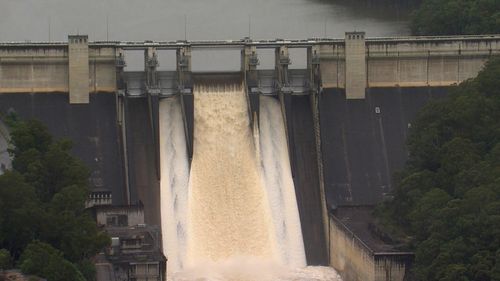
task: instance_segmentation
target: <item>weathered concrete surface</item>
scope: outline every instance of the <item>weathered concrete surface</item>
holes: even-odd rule
[[[492,36],[418,37],[383,38],[367,38],[365,42],[360,39],[349,39],[349,36],[358,36],[357,33],[346,33],[347,40],[320,45],[321,75],[324,88],[347,88],[347,98],[362,98],[363,94],[359,87],[373,88],[380,87],[399,87],[450,86],[476,76],[487,60],[492,56],[500,53],[500,38]]]
[[[448,88],[423,87],[425,88],[380,88],[368,89],[365,100],[346,100],[344,90],[338,89],[325,89],[321,95],[320,104],[321,139],[325,186],[328,205],[374,204],[380,202],[386,193],[392,190],[392,174],[402,168],[407,158],[405,143],[409,127],[414,119],[417,112],[430,99],[441,98],[447,95]]]
[[[150,120],[149,106],[147,98],[131,98],[126,100],[126,115],[127,149],[129,178],[131,198],[131,203],[136,203],[140,200],[144,205],[144,209],[145,223],[153,225],[160,225],[160,182],[157,173],[157,165],[156,144],[152,124]]]
[[[12,111],[17,113],[21,119],[37,119],[46,125],[54,136],[68,138],[73,141],[73,148],[72,152],[88,166],[91,172],[90,185],[92,189],[106,189],[112,191],[113,200],[114,204],[124,204],[123,173],[120,146],[116,123],[116,116],[115,95],[107,93],[90,94],[90,104],[82,105],[69,105],[67,94],[46,94],[0,94],[0,113],[5,114]]]
[[[365,32],[348,32],[345,36],[345,54],[346,76],[346,99],[365,99],[366,77],[366,61],[365,38]]]
[[[69,83],[69,98],[71,104],[87,104],[89,101],[89,59],[88,36],[80,35],[76,35],[74,36],[69,36],[68,44],[69,76],[68,75]]]
[[[232,47],[242,49],[242,69],[248,70],[252,50],[258,47],[285,51],[282,55],[277,51],[275,59],[279,62],[281,56],[286,57],[286,50],[293,47],[308,48],[315,47],[318,51],[321,68],[321,76],[324,88],[347,88],[347,98],[363,98],[362,87],[400,87],[449,86],[475,76],[489,57],[500,53],[500,36],[493,35],[425,37],[364,38],[363,32],[346,33],[347,39],[298,40],[216,41],[205,42],[197,41],[181,43],[177,42],[92,42],[88,43],[89,79],[89,92],[116,92],[116,55],[125,49],[148,50],[154,52],[156,48],[176,49],[178,58],[179,85],[188,86],[190,70],[190,50],[197,47],[210,48]],[[70,75],[68,43],[0,43],[0,92],[15,93],[68,92]],[[279,69],[277,77],[283,80],[283,74]],[[75,55],[75,61],[83,61],[85,56],[78,59]],[[80,78],[74,82],[85,83]]]
[[[341,208],[334,213],[330,215],[330,265],[336,269],[342,277],[344,281],[400,281],[407,280],[409,273],[409,269],[413,259],[413,254],[409,252],[402,252],[385,243],[370,233],[369,227],[370,217],[370,209],[362,207],[347,207],[345,211]]]
[[[67,45],[38,45],[24,47],[0,46],[0,93],[50,93],[63,92],[68,93],[70,90],[70,74],[75,76],[73,82],[79,84],[79,88],[85,87],[81,85],[88,84],[88,93],[94,93],[103,92],[112,93],[116,91],[116,67],[115,48],[107,46],[93,47],[88,47],[87,54],[78,47],[73,51],[79,50],[75,54],[72,64],[72,72],[70,73],[69,49]],[[81,78],[84,73],[87,73],[88,78]],[[88,56],[86,67],[83,61]],[[84,92],[80,92],[77,96],[83,96]]]
[[[328,264],[328,256],[323,221],[321,198],[319,180],[318,163],[316,157],[316,145],[313,118],[309,96],[295,96],[285,95],[285,102],[286,115],[290,152],[290,157],[301,223],[307,262],[310,265],[324,265]]]

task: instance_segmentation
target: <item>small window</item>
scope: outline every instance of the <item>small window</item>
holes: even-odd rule
[[[148,264],[148,274],[150,275],[154,275],[158,274],[158,265],[156,264]]]
[[[106,221],[106,225],[109,226],[117,226],[118,222],[117,221],[117,217],[115,216],[107,216]]]

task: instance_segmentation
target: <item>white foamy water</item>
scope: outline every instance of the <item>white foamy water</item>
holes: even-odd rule
[[[161,180],[161,202],[162,236],[164,253],[168,256],[168,274],[181,270],[185,259],[186,251],[186,233],[188,184],[189,176],[189,167],[186,143],[180,101],[178,97],[160,100],[160,145],[161,171],[162,175]]]
[[[306,263],[301,227],[296,198],[294,185],[292,177],[287,144],[286,134],[282,115],[280,105],[277,99],[262,96],[260,99],[260,147],[262,166],[262,173],[266,186],[272,214],[275,229],[276,241],[279,241],[278,245],[279,253],[284,264],[290,267],[304,267]]]
[[[167,277],[169,280],[182,281],[343,281],[334,269],[329,267],[317,267],[291,268],[275,262],[264,261],[256,258],[246,257],[235,257],[227,260],[216,262],[208,262],[193,268],[189,268],[172,276]]]
[[[188,225],[189,229],[188,248],[188,263],[194,266],[212,261],[224,260],[234,256],[251,256],[272,261],[277,258],[277,252],[273,226],[264,185],[261,177],[248,117],[246,99],[241,84],[213,85],[209,86],[195,85],[194,92],[194,147],[189,186],[189,210]]]
[[[336,281],[341,280],[335,270],[327,267],[305,267],[306,264],[300,222],[288,155],[285,130],[279,104],[276,99],[261,97],[259,129],[255,124],[252,132],[248,116],[245,94],[240,84],[228,85],[194,86],[194,150],[189,176],[185,140],[180,105],[177,99],[162,101],[160,105],[162,174],[162,222],[164,250],[168,258],[168,280],[185,281],[227,281],[231,280],[246,281],[288,280],[299,281]]]

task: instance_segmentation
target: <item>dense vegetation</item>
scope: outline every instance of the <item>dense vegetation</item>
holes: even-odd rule
[[[372,9],[378,10],[390,8],[396,8],[397,13],[410,14],[410,27],[412,35],[462,35],[485,34],[500,34],[500,0],[356,0],[357,4],[361,3]],[[352,2],[345,0],[334,0],[338,2],[348,5]]]
[[[397,178],[398,182],[393,200],[380,206],[377,211],[379,216],[385,223],[385,228],[402,237],[416,253],[415,274],[419,280],[433,281],[472,280],[479,281],[500,280],[500,59],[492,59],[476,79],[463,82],[446,100],[434,101],[429,104],[421,111],[412,127],[408,140],[409,159],[405,168]]]
[[[500,0],[424,0],[420,6],[414,13],[412,17],[411,30],[414,35],[448,35],[471,34],[495,34],[500,33]]]
[[[88,193],[87,185],[88,171],[81,162],[70,155],[71,143],[66,140],[54,140],[43,125],[37,121],[21,122],[12,117],[8,119],[8,124],[11,128],[11,141],[14,148],[10,152],[13,157],[13,169],[0,176],[0,270],[16,266],[26,273],[46,278],[50,281],[87,280],[95,280],[95,270],[89,259],[108,243],[109,239],[106,235],[98,230],[94,221],[85,210],[84,204]]]

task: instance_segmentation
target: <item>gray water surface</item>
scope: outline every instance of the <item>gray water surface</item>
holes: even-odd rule
[[[246,36],[257,39],[303,39],[317,37],[343,38],[346,31],[361,30],[366,32],[368,37],[405,35],[409,33],[405,16],[387,9],[374,9],[351,3],[335,4],[335,0],[0,0],[0,41],[66,41],[68,34],[88,34],[90,41],[115,40],[126,41],[161,40],[211,40],[240,39]],[[239,51],[224,53],[215,52],[202,52],[193,54],[193,70],[232,70],[239,67]],[[144,58],[142,53],[128,55],[129,70],[144,69],[140,62]],[[167,69],[175,69],[174,54],[169,54],[160,59],[160,67]],[[292,53],[293,67],[302,67],[305,62],[305,55]],[[272,67],[266,60],[261,59],[265,68]],[[230,65],[226,67],[218,67],[222,64]]]
[[[398,14],[389,12],[381,15],[379,11],[354,5],[348,7],[337,4],[332,0],[165,0],[0,0],[0,41],[21,41],[28,40],[37,41],[49,39],[49,24],[51,40],[66,40],[67,34],[88,34],[91,40],[174,40],[186,38],[192,40],[225,39],[240,39],[250,34],[252,38],[267,39],[282,38],[293,39],[317,37],[343,37],[345,31],[364,30],[369,37],[407,34],[408,30],[405,19],[398,19]]]

